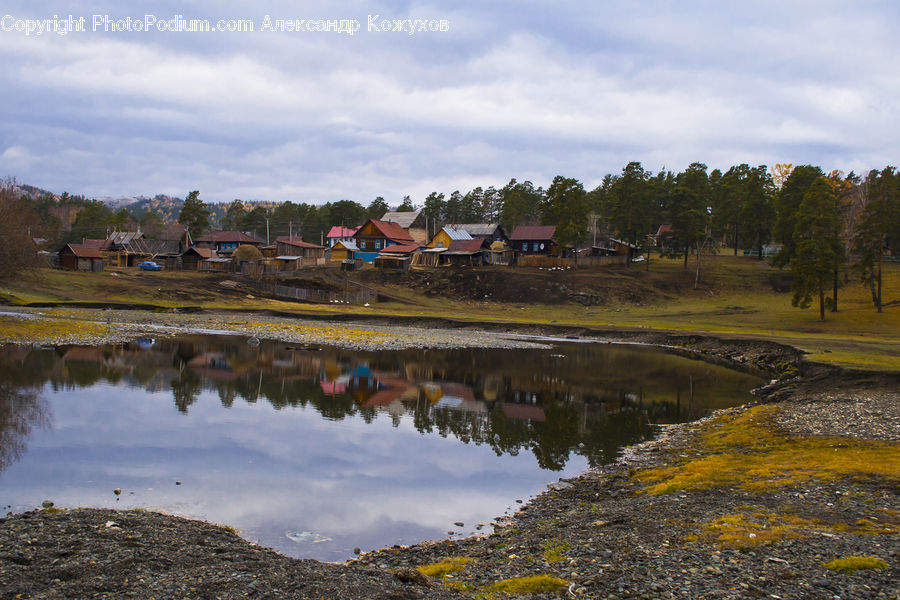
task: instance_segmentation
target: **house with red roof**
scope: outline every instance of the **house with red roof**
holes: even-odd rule
[[[375,258],[384,250],[392,246],[408,246],[415,245],[417,249],[420,245],[411,237],[409,233],[397,224],[378,220],[370,219],[360,227],[354,236],[356,243],[357,251],[355,255],[357,259],[361,259],[367,262],[374,262]]]
[[[60,267],[65,269],[83,271],[89,271],[98,272],[104,270],[104,256],[99,247],[76,244],[68,244],[58,252]]]
[[[558,248],[555,238],[555,226],[517,226],[509,237],[510,246],[517,254],[526,255],[546,255],[548,256],[556,254]]]
[[[326,236],[327,244],[328,248],[333,248],[337,242],[355,242],[354,237],[358,230],[358,228],[349,228],[341,226],[333,226]]]

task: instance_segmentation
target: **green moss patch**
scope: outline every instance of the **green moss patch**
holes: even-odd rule
[[[702,437],[698,448],[692,449],[701,456],[673,465],[639,471],[632,476],[636,481],[648,484],[643,493],[664,494],[679,491],[700,490],[715,486],[731,486],[750,491],[766,492],[813,481],[824,481],[846,476],[876,476],[900,480],[900,446],[891,443],[834,438],[806,438],[790,437],[779,433],[774,421],[778,408],[772,404],[753,408],[737,415],[726,415],[714,420]]]
[[[883,569],[887,568],[887,563],[882,559],[875,557],[848,556],[850,557],[840,558],[823,564],[825,568],[836,572],[845,573],[853,573],[861,570],[872,569]]]
[[[473,560],[467,557],[452,557],[443,561],[435,563],[420,566],[416,569],[424,575],[437,578],[444,578],[450,574],[462,571],[466,565]]]
[[[504,580],[494,583],[487,589],[488,593],[503,593],[517,595],[531,594],[545,592],[553,592],[568,585],[568,582],[559,578],[548,575],[533,575],[535,576],[520,577]]]

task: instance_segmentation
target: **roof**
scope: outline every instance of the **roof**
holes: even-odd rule
[[[637,246],[626,241],[619,240],[614,238],[609,238],[609,241],[615,244],[617,244],[628,247],[632,249],[637,249]]]
[[[231,243],[237,242],[243,244],[263,244],[264,242],[239,231],[213,231],[198,237],[194,238],[194,242]]]
[[[461,240],[471,240],[472,236],[466,231],[462,229],[453,228],[446,226],[441,230],[446,233],[452,241]]]
[[[202,258],[205,259],[215,258],[217,255],[215,250],[209,248],[195,247],[191,247],[182,254],[182,256],[190,252],[192,252],[198,255]]]
[[[472,236],[492,236],[499,227],[499,223],[492,223],[490,224],[451,224],[450,227],[467,231]]]
[[[143,235],[141,232],[131,231],[123,232],[115,231],[106,238],[112,243],[119,245],[126,245],[137,239],[140,239]]]
[[[419,244],[414,242],[415,243],[392,245],[387,247],[381,251],[381,254],[410,254],[417,251],[422,247]]]
[[[110,241],[106,239],[91,239],[87,238],[83,240],[81,246],[92,248],[97,248],[104,249],[109,247]]]
[[[343,240],[336,242],[332,249],[336,248],[339,246],[347,250],[354,251],[358,251],[355,240],[349,241]]]
[[[671,226],[669,225],[661,225],[658,229],[656,235],[659,236],[663,235],[665,233],[670,233],[673,231]]]
[[[509,237],[510,241],[550,240],[553,240],[555,236],[555,226],[517,226]]]
[[[276,243],[281,243],[302,248],[308,248],[323,249],[326,247],[303,241],[301,237],[280,236],[276,238]]]
[[[381,233],[386,238],[396,242],[411,243],[415,241],[406,230],[395,223],[372,219],[371,222]],[[358,230],[357,235],[360,234]]]
[[[93,247],[84,245],[68,244],[59,252],[61,253],[68,248],[76,257],[81,258],[102,259],[104,258],[98,247]]]
[[[350,228],[338,226],[333,226],[325,237],[328,238],[335,238],[352,237],[358,230],[358,228]]]
[[[416,210],[414,211],[388,211],[381,217],[380,221],[395,223],[404,229],[409,228],[420,214],[421,210]]]
[[[143,240],[147,250],[152,253],[159,254],[180,254],[180,244],[178,240],[148,239],[150,240]]]
[[[289,261],[293,261],[302,260],[303,257],[299,256],[291,255],[283,255],[279,256],[276,256],[275,259],[278,260]]]
[[[478,239],[471,239],[467,240],[458,240],[451,242],[448,251],[451,254],[472,254],[480,252],[482,249],[482,240]]]

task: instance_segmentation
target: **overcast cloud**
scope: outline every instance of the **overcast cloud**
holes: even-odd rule
[[[171,194],[180,197],[197,188],[205,201],[264,200],[322,203],[347,198],[366,204],[379,194],[395,205],[408,193],[418,205],[429,192],[503,185],[512,177],[546,186],[556,174],[578,178],[590,189],[634,159],[648,170],[681,170],[695,160],[723,170],[734,164],[813,163],[823,168],[862,171],[898,163],[900,83],[895,64],[900,48],[900,5],[892,0],[865,2],[631,2],[456,2],[450,7],[424,2],[220,2],[54,2],[14,0],[0,8],[0,174],[55,191],[100,196]],[[254,32],[93,32],[93,15],[160,19],[252,20]],[[275,19],[355,19],[362,25],[358,33],[262,31],[265,15]],[[450,30],[418,33],[368,31],[369,15],[390,19],[446,20]],[[15,30],[19,20],[69,16],[85,17],[85,32],[31,34]]]

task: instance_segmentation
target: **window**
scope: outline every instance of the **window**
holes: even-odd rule
[[[375,240],[374,243],[374,249],[378,250],[381,246],[381,241],[379,240]]]
[[[527,252],[528,250],[528,243],[526,242],[522,242],[522,252]]]
[[[365,249],[366,247],[366,240],[360,240],[360,249]]]
[[[533,251],[535,252],[539,252],[541,248],[539,242],[534,242],[533,247]]]

